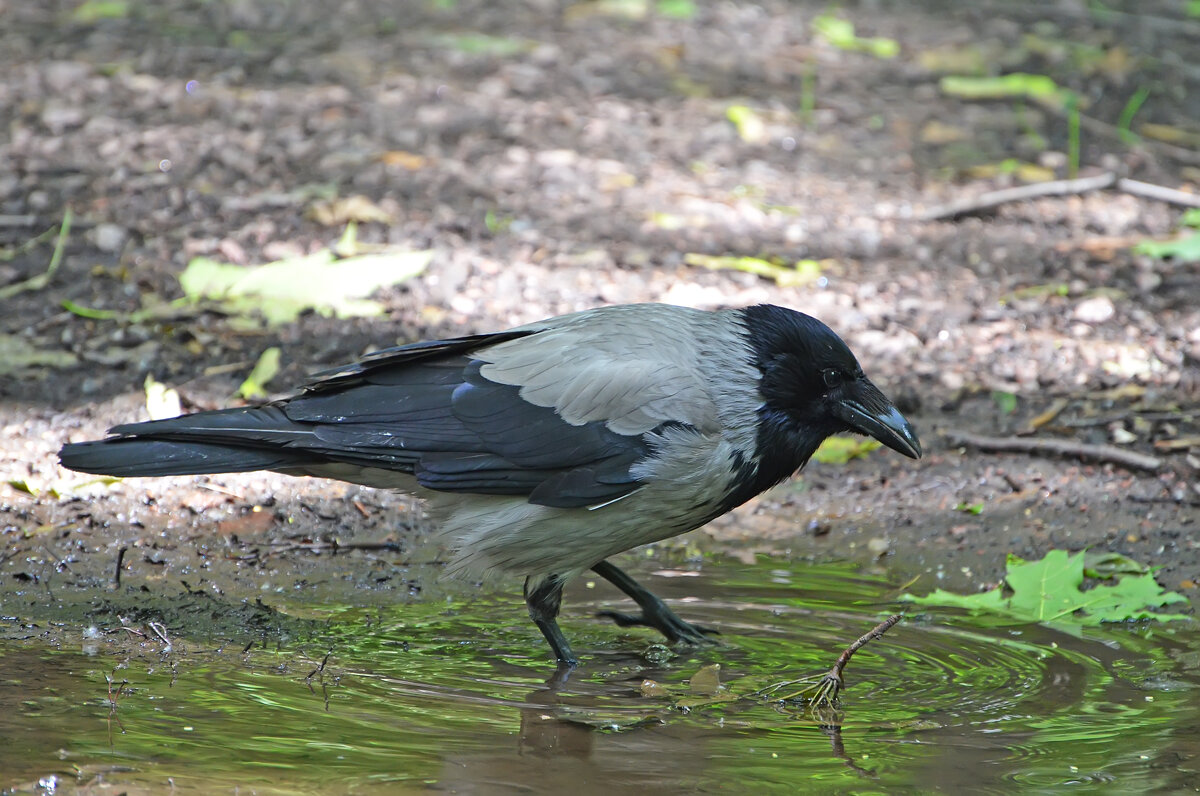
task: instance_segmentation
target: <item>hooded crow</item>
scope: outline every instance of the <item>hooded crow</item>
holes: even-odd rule
[[[597,308],[490,334],[411,344],[379,351],[351,365],[322,373],[293,397],[257,407],[225,409],[114,427],[107,439],[64,445],[60,462],[71,470],[117,476],[153,476],[270,470],[287,474],[325,477],[419,495],[455,551],[449,572],[476,575],[494,571],[524,574],[527,609],[562,665],[575,666],[576,656],[556,623],[564,582],[590,568],[637,602],[641,615],[605,614],[620,624],[655,627],[671,641],[698,642],[713,630],[688,623],[606,558],[628,549],[696,529],[781,481],[803,467],[826,436],[848,432],[868,435],[907,457],[921,456],[920,442],[909,423],[866,376],[846,344],[825,324],[805,314],[769,304],[711,312],[656,303]]]

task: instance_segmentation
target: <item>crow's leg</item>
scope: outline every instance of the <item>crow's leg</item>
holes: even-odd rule
[[[658,629],[670,642],[705,643],[711,641],[705,636],[720,633],[715,629],[689,623],[680,618],[659,598],[644,588],[621,569],[607,561],[602,561],[591,568],[594,572],[609,581],[636,602],[643,611],[639,616],[603,610],[596,615],[609,618],[622,627],[641,625]]]
[[[578,664],[570,645],[555,621],[560,609],[564,582],[558,575],[549,575],[537,578],[529,577],[525,580],[524,595],[531,618],[543,634],[555,654],[560,667],[574,668]]]

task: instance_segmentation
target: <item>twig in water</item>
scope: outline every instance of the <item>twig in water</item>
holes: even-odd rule
[[[120,683],[116,683],[112,675],[105,674],[105,678],[108,686],[108,699],[111,707],[115,709],[118,701],[126,692],[126,688],[129,684],[128,679],[123,679]],[[113,688],[114,684],[117,686],[115,693]]]
[[[127,552],[128,548],[123,546],[118,550],[114,574],[113,584],[114,588],[120,586],[122,568],[123,564],[123,560]]]
[[[831,669],[815,681],[811,678],[782,682],[768,687],[756,693],[760,696],[769,697],[772,701],[785,702],[800,698],[806,698],[814,712],[827,707],[834,707],[844,684],[844,670],[855,653],[868,643],[882,636],[902,619],[901,614],[894,614],[857,639],[842,652]],[[783,688],[804,683],[804,687],[782,696],[778,696],[774,693]]]
[[[166,634],[166,629],[163,624],[156,622],[149,622],[148,626],[166,647],[168,652],[173,647],[172,643]]]
[[[322,687],[322,692],[326,711],[329,712],[329,697],[327,685],[324,679],[324,672],[327,663],[332,654],[331,649],[323,658],[317,668],[308,673],[304,679],[309,688],[311,693],[316,694],[312,684],[312,679],[315,675],[319,675],[319,681]]]
[[[995,452],[1013,452],[1055,455],[1112,463],[1134,470],[1158,471],[1163,463],[1159,458],[1122,449],[1114,446],[1083,443],[1072,440],[1057,440],[1026,437],[988,437],[959,431],[949,430],[943,433],[952,443],[967,445],[984,451]]]
[[[327,663],[332,654],[332,650],[331,650],[325,654],[325,655],[318,666],[307,674],[305,678],[307,682],[315,675],[323,673]]]
[[[832,755],[840,760],[852,771],[861,776],[873,778],[877,778],[876,772],[859,765],[857,761],[846,752],[841,732],[841,727],[836,725],[827,725],[820,728],[830,740]]]

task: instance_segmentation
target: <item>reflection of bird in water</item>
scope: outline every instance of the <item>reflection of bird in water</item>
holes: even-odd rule
[[[752,781],[738,776],[739,769],[773,773],[754,783],[759,787],[795,781],[798,759],[772,754],[780,745],[765,728],[757,731],[752,711],[764,709],[760,700],[724,704],[719,713],[684,720],[670,700],[628,698],[614,705],[611,683],[597,685],[606,695],[564,691],[566,679],[555,676],[545,688],[531,693],[520,707],[520,729],[515,756],[511,746],[483,753],[456,755],[445,762],[439,787],[452,792],[493,794],[529,792],[579,794],[673,794],[714,790],[722,792]],[[827,765],[829,754],[866,780],[876,775],[847,752],[839,725],[813,726],[808,715],[798,715],[797,730],[808,736],[804,742],[782,744],[803,760],[803,768],[811,771]],[[663,678],[666,673],[649,668],[637,677]],[[828,746],[816,742],[826,736]],[[747,710],[745,723],[738,715]],[[767,748],[755,749],[761,741]]]

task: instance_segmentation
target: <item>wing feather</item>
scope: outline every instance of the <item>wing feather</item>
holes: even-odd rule
[[[718,411],[697,366],[714,314],[685,308],[660,305],[633,305],[605,308],[552,320],[536,334],[487,346],[474,354],[487,363],[480,372],[488,380],[519,387],[523,399],[538,406],[553,408],[566,422],[575,425],[602,420],[612,432],[629,435],[645,434],[666,422],[686,423],[710,433],[719,431]]]

